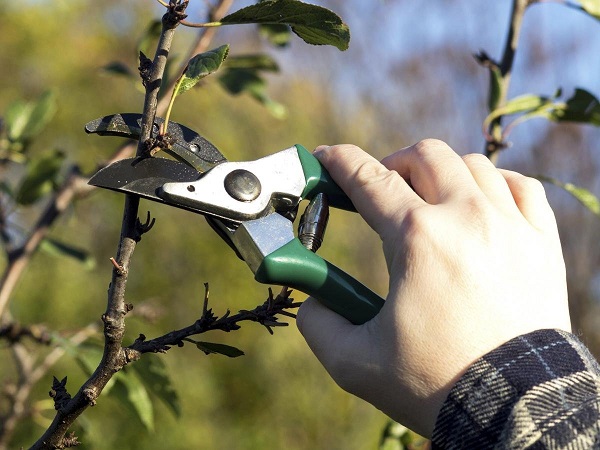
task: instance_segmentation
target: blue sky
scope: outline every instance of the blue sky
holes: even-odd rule
[[[310,77],[327,84],[345,106],[359,106],[364,96],[383,102],[400,121],[410,121],[410,110],[428,101],[431,120],[426,123],[416,123],[408,130],[410,140],[433,136],[454,141],[471,150],[477,150],[482,140],[479,125],[485,115],[487,76],[485,70],[477,67],[471,55],[482,49],[497,58],[502,52],[512,0],[435,0],[426,2],[403,0],[308,0],[339,13],[350,27],[352,36],[350,49],[343,53],[332,47],[311,47],[294,38],[292,48],[285,51],[269,49],[281,63],[284,77],[295,76]],[[560,86],[568,97],[575,87],[583,87],[600,97],[600,22],[578,11],[555,2],[545,1],[530,7],[526,14],[510,92],[511,97],[526,93],[552,95]],[[154,0],[128,0],[115,4],[115,9],[107,20],[124,33],[131,33],[126,12],[132,10],[131,6],[146,3],[160,15],[163,8]],[[403,70],[420,59],[429,66],[421,85],[403,77]],[[191,21],[203,21],[206,7],[205,0],[191,0],[189,11]],[[252,26],[223,28],[215,45],[234,40],[232,34],[252,30]],[[255,0],[235,0],[233,10],[251,4]],[[521,139],[528,139],[528,124],[521,133]],[[231,52],[240,51],[238,38]],[[28,0],[35,4],[44,0]]]

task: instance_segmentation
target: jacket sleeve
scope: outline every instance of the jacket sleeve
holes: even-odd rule
[[[581,449],[600,448],[600,366],[584,345],[572,334],[556,330],[540,330],[515,338],[489,353],[474,363],[453,387],[439,413],[432,439],[432,449]]]

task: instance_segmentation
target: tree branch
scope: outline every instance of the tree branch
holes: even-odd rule
[[[4,316],[3,313],[9,301],[13,291],[24,270],[28,265],[31,258],[40,244],[47,235],[52,225],[61,215],[74,199],[81,198],[93,191],[95,187],[87,185],[87,177],[81,177],[78,166],[74,166],[69,169],[66,180],[53,196],[23,245],[11,253],[8,264],[0,280],[0,324]],[[203,29],[198,33],[196,41],[191,47],[188,58],[196,54],[207,51],[218,29]],[[121,146],[107,161],[100,165],[97,169],[107,166],[118,160],[131,156],[135,151],[134,143],[130,142]],[[209,21],[217,20],[224,16],[231,7],[233,0],[220,0],[209,12]],[[161,115],[165,112],[169,101],[169,97],[163,97],[158,102],[156,114]],[[165,91],[172,91],[175,84],[173,79]],[[181,71],[187,63],[183,62]]]
[[[9,317],[4,312],[15,287],[31,258],[49,231],[52,225],[75,199],[84,197],[96,188],[87,185],[87,177],[81,176],[77,166],[72,166],[69,170],[65,182],[53,196],[23,245],[10,254],[9,261],[0,280],[0,323]],[[149,92],[145,99],[145,110],[149,109],[151,113],[144,116],[146,129],[138,144],[138,154],[144,151],[144,144],[150,136],[152,124],[157,113],[162,114],[166,106],[164,102],[157,104],[159,90],[169,47],[177,22],[171,22],[168,33],[162,34],[153,65],[154,72],[150,75]],[[139,237],[137,226],[137,198],[126,199],[122,234],[116,259],[124,262],[129,260]],[[41,365],[35,368],[29,367],[32,373],[28,379],[37,381],[48,371],[50,363],[65,353],[59,349],[55,349],[47,357]],[[217,30],[201,30],[190,52],[193,55],[207,50]],[[209,20],[215,20],[225,15],[234,0],[220,0],[209,12]],[[121,146],[111,158],[99,167],[103,167],[123,158],[128,157],[134,152],[134,144],[130,142]],[[128,269],[128,264],[122,265],[115,282],[114,276],[110,287],[121,285],[122,289],[115,289],[111,298],[123,298],[125,281],[122,276]],[[11,433],[6,434],[8,424],[4,421],[0,428],[0,442],[7,442]],[[118,345],[114,345],[109,354],[120,356],[115,359],[123,363],[120,341]],[[105,330],[111,330],[115,323],[111,316],[106,314],[102,317],[105,322]],[[23,404],[31,391],[31,385],[29,389],[19,389],[19,402]],[[20,356],[26,356],[27,350],[22,346]],[[117,310],[123,310],[118,306],[123,303],[118,301],[111,306],[117,306]],[[44,448],[43,437],[38,448]],[[175,8],[178,2],[171,2]],[[107,312],[112,309],[108,304]],[[20,404],[12,405],[19,408]],[[93,399],[87,403],[93,404]],[[16,418],[22,417],[17,413]]]
[[[12,293],[25,268],[26,268],[32,256],[43,240],[47,235],[50,227],[79,193],[85,189],[84,179],[80,175],[77,167],[73,166],[70,170],[65,182],[59,191],[57,191],[34,226],[31,233],[22,246],[8,253],[8,264],[3,273],[0,283],[0,318],[3,318],[5,309]]]
[[[32,449],[50,449],[58,447],[72,424],[87,407],[93,406],[101,392],[113,375],[120,370],[127,362],[121,345],[125,329],[125,316],[128,311],[124,299],[130,261],[140,236],[138,228],[138,212],[139,198],[135,196],[126,196],[121,230],[116,259],[121,269],[114,268],[108,294],[107,307],[103,317],[105,342],[103,356],[98,367],[73,398],[56,405],[57,413],[52,423],[41,438],[33,445]],[[143,80],[146,91],[142,121],[141,137],[138,143],[137,156],[143,155],[151,135],[158,101],[158,94],[175,30],[188,2],[171,0],[167,13],[163,16],[161,34],[151,69]],[[66,389],[63,383],[62,388]]]
[[[98,331],[98,324],[91,324],[77,332],[67,340],[67,345],[62,344],[57,346],[49,353],[46,356],[41,363],[34,367],[32,359],[29,353],[20,342],[16,342],[11,347],[17,365],[19,377],[18,382],[15,386],[11,386],[9,390],[6,394],[9,395],[11,402],[11,408],[4,416],[0,417],[0,450],[4,450],[8,448],[9,442],[19,421],[25,417],[28,412],[25,406],[33,388],[47,373],[50,368],[64,355],[67,350],[67,346],[78,346]]]
[[[126,349],[128,360],[135,360],[145,353],[163,353],[167,351],[173,346],[183,346],[185,338],[210,331],[217,330],[228,332],[240,329],[239,323],[243,321],[252,321],[260,323],[273,335],[272,327],[287,326],[287,323],[279,322],[277,315],[279,314],[294,318],[296,315],[286,310],[298,308],[301,303],[295,303],[290,296],[291,292],[284,288],[277,297],[273,297],[272,292],[269,288],[269,297],[263,304],[250,311],[243,310],[232,316],[228,310],[222,317],[216,317],[208,307],[208,296],[206,296],[202,316],[190,326],[174,331],[148,341],[143,334],[131,345]]]
[[[497,101],[493,107],[494,109],[502,106],[506,103],[511,79],[512,69],[521,32],[523,18],[526,10],[529,5],[535,2],[535,0],[513,0],[508,32],[502,58],[497,65],[500,72],[498,87],[499,91]],[[504,146],[502,139],[502,116],[490,123],[488,133],[491,139],[486,142],[484,152],[489,159],[495,164],[497,163],[499,152]],[[490,69],[490,78],[495,76]]]
[[[87,184],[88,178],[81,175],[78,166],[74,165],[68,169],[66,178],[61,186],[53,195],[32,229],[22,246],[8,253],[8,262],[0,280],[0,323],[7,322],[4,312],[11,297],[12,293],[29,262],[41,243],[47,236],[52,226],[70,205],[77,199],[85,197],[96,188]],[[103,167],[130,155],[133,150],[128,144],[118,149],[112,157],[103,164]]]

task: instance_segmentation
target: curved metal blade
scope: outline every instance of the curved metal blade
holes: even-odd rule
[[[185,164],[168,159],[148,157],[150,158],[132,158],[120,160],[100,170],[89,179],[88,184],[124,193],[133,194],[162,203],[168,203],[156,194],[166,182],[177,182],[196,181],[201,175],[198,171]],[[169,203],[169,205],[178,207],[199,213],[204,213],[196,209]]]
[[[227,160],[214,145],[194,131],[184,126],[174,122],[169,122],[167,132],[173,137],[174,143],[170,150],[165,151],[180,160],[188,164],[199,172],[205,172]],[[118,136],[133,139],[138,139],[141,132],[141,123],[142,115],[137,113],[124,113],[105,116],[89,122],[85,125],[86,132],[103,136]],[[156,116],[152,133],[154,138],[158,133],[165,120]]]
[[[159,191],[166,182],[178,182],[195,181],[203,175],[194,169],[183,163],[163,158],[132,158],[120,160],[100,170],[89,179],[88,184],[124,193],[137,195],[150,200],[187,210],[195,213],[202,214],[213,229],[232,249],[240,259],[244,259],[232,241],[231,236],[237,227],[235,223],[212,217],[205,212],[188,206],[167,202],[158,195]]]

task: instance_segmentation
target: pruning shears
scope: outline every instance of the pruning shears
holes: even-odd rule
[[[308,249],[294,233],[293,223],[302,200],[311,200],[302,217],[299,233],[304,240],[321,239],[320,231],[327,221],[327,203],[333,207],[353,211],[353,205],[314,156],[299,144],[257,160],[244,162],[228,162],[215,146],[192,130],[170,121],[166,131],[170,138],[170,146],[164,150],[175,159],[148,156],[120,160],[98,171],[88,182],[92,185],[138,196],[203,215],[211,226],[248,265],[258,282],[292,287],[314,297],[326,306],[356,324],[364,323],[374,317],[382,307],[384,300],[351,276]],[[141,114],[115,114],[91,121],[85,126],[88,133],[138,138],[141,130]],[[157,117],[153,127],[153,137],[157,136],[163,122]]]

